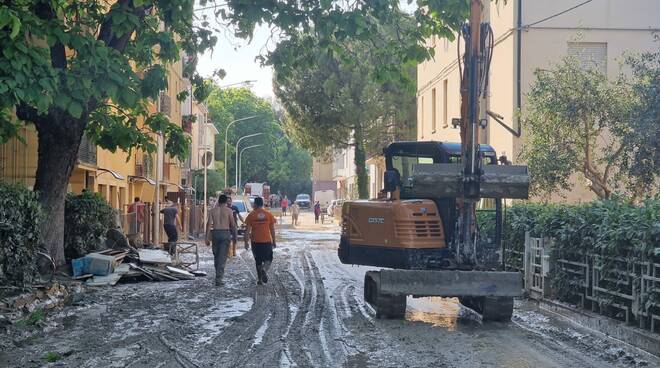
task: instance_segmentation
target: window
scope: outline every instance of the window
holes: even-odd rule
[[[432,132],[433,134],[436,130],[436,90],[434,87],[432,90]]]
[[[446,78],[443,82],[443,128],[447,128],[448,126],[448,106],[447,101],[448,85],[448,81]]]
[[[593,68],[603,74],[607,74],[607,43],[591,42],[568,42],[568,55],[578,60],[583,68]]]
[[[392,164],[393,168],[399,172],[401,180],[402,186],[408,186],[411,184],[410,179],[412,178],[413,170],[413,166],[416,164],[430,164],[434,163],[433,158],[429,157],[400,156],[392,156]]]

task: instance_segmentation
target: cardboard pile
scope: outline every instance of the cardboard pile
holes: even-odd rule
[[[195,279],[195,274],[173,266],[171,255],[163,250],[155,249],[123,250],[110,249],[101,252],[91,253],[84,257],[72,260],[74,279],[79,280],[86,280],[85,284],[89,286],[111,286],[116,284],[120,281],[139,281],[143,280],[154,281],[174,281]]]

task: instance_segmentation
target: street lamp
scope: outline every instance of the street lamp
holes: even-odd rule
[[[258,144],[250,146],[249,146],[242,149],[241,150],[239,153],[239,157],[238,174],[239,172],[238,184],[240,185],[242,181],[242,157],[241,157],[244,151],[249,149],[261,146],[263,146],[263,144]]]
[[[224,88],[225,88],[236,85],[241,85],[245,84],[250,85],[255,82],[258,82],[255,80],[247,80],[239,82],[238,82],[225,85],[217,87],[221,89]]]
[[[254,116],[250,116],[234,120],[229,123],[226,128],[225,135],[225,140],[224,161],[224,185],[227,186],[227,173],[228,171],[227,166],[228,168],[227,161],[228,139],[228,131],[230,127],[234,124],[238,122],[247,120],[255,118],[259,116],[260,115],[252,115]]]
[[[240,142],[244,139],[256,136],[257,136],[265,134],[261,132],[260,133],[256,133],[247,135],[240,138],[238,140],[236,144],[236,153],[237,151],[236,157],[236,161],[235,170],[236,168],[235,177],[235,182],[237,193],[239,189],[238,182],[238,162],[239,154],[237,153],[240,153],[238,149],[239,149]]]

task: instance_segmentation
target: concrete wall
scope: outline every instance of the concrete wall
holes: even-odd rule
[[[539,68],[548,68],[568,54],[569,46],[574,42],[606,44],[606,71],[609,76],[614,77],[618,74],[621,55],[625,52],[639,52],[658,49],[660,43],[654,42],[653,33],[660,29],[660,0],[597,0],[542,22],[537,22],[579,4],[578,0],[513,0],[506,3],[487,2],[482,19],[491,23],[496,43],[490,71],[490,86],[488,94],[481,107],[482,117],[488,119],[488,128],[482,132],[481,141],[491,144],[499,154],[506,154],[509,159],[516,162],[525,138],[524,129],[521,138],[516,138],[492,119],[483,115],[487,108],[503,116],[506,123],[513,128],[517,127],[517,51],[518,33],[516,29],[518,20],[517,7],[522,4],[521,61],[521,98],[523,111],[525,106],[524,96],[534,79],[534,71]],[[451,119],[460,117],[460,85],[457,61],[457,41],[435,40],[431,39],[427,42],[435,47],[435,59],[419,64],[417,71],[418,80],[417,103],[418,110],[417,139],[423,140],[460,141],[459,130],[451,127]],[[594,198],[580,174],[572,178],[576,185],[573,191],[553,197],[553,201],[581,202],[590,200]],[[436,125],[433,130],[433,89],[435,89]],[[448,114],[448,126],[444,126],[444,114]],[[594,51],[593,57],[597,59],[599,51]],[[443,93],[447,82],[447,95]],[[461,52],[465,49],[461,41]]]

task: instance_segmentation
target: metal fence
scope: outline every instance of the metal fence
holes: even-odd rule
[[[567,259],[552,253],[553,243],[550,238],[533,238],[527,233],[525,239],[525,247],[523,257],[517,260],[512,256],[507,262],[516,261],[510,268],[516,268],[519,263],[523,265],[526,291],[530,297],[538,299],[561,297],[561,299],[570,301],[585,309],[593,311],[660,334],[660,263],[656,263],[651,260],[636,260],[621,258],[611,258],[587,253],[580,259]]]

